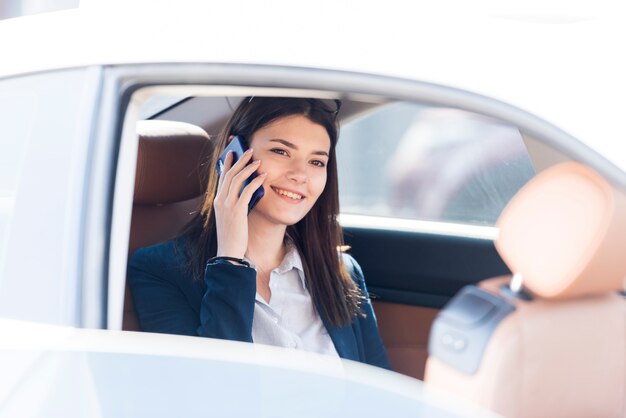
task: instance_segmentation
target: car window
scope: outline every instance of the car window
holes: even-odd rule
[[[53,323],[71,323],[75,317],[76,301],[76,286],[67,283],[77,280],[79,234],[87,144],[78,127],[89,121],[84,112],[90,110],[84,103],[85,92],[84,87],[85,71],[71,70],[0,80],[0,125],[3,131],[0,137],[0,316]]]
[[[457,109],[434,107],[410,103],[387,104],[342,126],[338,148],[341,209],[344,214],[368,215],[478,225],[493,225],[506,204],[522,185],[526,183],[535,173],[519,130],[515,127],[481,115]]]

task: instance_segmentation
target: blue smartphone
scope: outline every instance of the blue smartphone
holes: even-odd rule
[[[230,142],[218,159],[216,167],[218,174],[222,175],[224,168],[224,163],[228,152],[232,152],[234,157],[232,163],[233,164],[241,158],[244,153],[249,147],[246,140],[241,136],[235,136]],[[253,194],[248,206],[248,214],[264,195],[264,189],[261,185]],[[258,175],[256,171],[248,178],[244,181],[241,191]],[[252,163],[254,161],[251,159],[248,164]]]

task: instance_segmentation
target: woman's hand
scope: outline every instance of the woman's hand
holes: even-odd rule
[[[239,196],[239,192],[243,184],[258,168],[260,164],[260,159],[246,166],[252,157],[252,150],[250,149],[233,165],[233,152],[229,153],[225,159],[223,172],[219,179],[216,195],[213,203],[215,214],[218,249],[217,256],[225,256],[239,258],[243,258],[248,246],[248,205],[254,192],[262,185],[265,179],[265,173],[260,174],[245,187]]]

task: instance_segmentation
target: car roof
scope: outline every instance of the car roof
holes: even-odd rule
[[[19,42],[4,43],[0,77],[58,68],[105,64],[146,63],[237,63],[320,68],[400,77],[468,91],[507,103],[543,119],[583,142],[626,172],[626,152],[621,152],[623,111],[622,98],[626,96],[626,65],[620,56],[620,41],[626,38],[626,27],[620,14],[607,3],[595,10],[567,6],[568,12],[538,6],[515,13],[499,8],[495,2],[481,2],[484,7],[474,8],[459,1],[444,1],[422,6],[409,6],[399,1],[375,2],[321,1],[304,6],[287,0],[212,2],[185,0],[171,2],[90,0],[81,2],[81,8],[0,22],[0,39],[19,39]]]

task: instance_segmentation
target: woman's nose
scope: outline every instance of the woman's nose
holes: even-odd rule
[[[298,161],[294,160],[290,166],[287,175],[288,179],[298,184],[302,183],[306,183],[308,180],[308,174],[306,168],[306,162]]]

